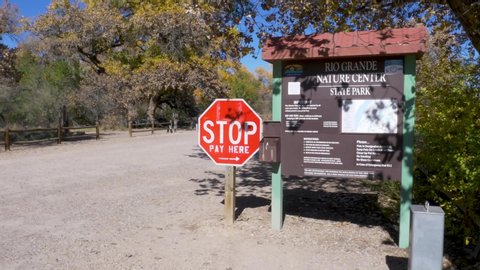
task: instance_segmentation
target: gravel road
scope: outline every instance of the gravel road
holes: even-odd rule
[[[223,224],[223,182],[224,168],[213,164],[196,145],[196,133],[192,131],[181,131],[175,134],[139,135],[130,139],[126,133],[112,133],[97,141],[68,142],[61,145],[34,147],[20,149],[13,146],[11,152],[0,151],[0,269],[330,269],[385,269],[392,270],[407,269],[407,252],[398,248],[393,241],[397,236],[383,220],[376,204],[376,195],[356,181],[309,179],[285,179],[285,221],[282,231],[271,230],[269,206],[270,202],[269,167],[252,160],[237,172],[237,220],[232,227]]]

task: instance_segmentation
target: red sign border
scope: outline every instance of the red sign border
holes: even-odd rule
[[[259,128],[260,135],[260,139],[262,138],[263,130],[263,120],[257,113],[244,99],[240,98],[218,98],[220,99],[215,99],[204,111],[199,117],[198,120],[198,137],[197,141],[198,145],[203,151],[216,165],[225,166],[234,166],[239,167],[243,166],[258,152],[260,147],[260,143],[259,142],[259,147],[247,158],[245,160],[242,164],[224,163],[220,163],[216,162],[214,158],[203,148],[200,142],[201,138],[200,134],[201,128],[200,121],[206,112],[210,110],[210,108],[214,106],[217,102],[222,101],[241,101],[260,119]]]

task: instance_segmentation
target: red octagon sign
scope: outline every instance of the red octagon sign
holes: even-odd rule
[[[218,165],[243,166],[259,149],[262,124],[262,120],[250,106],[242,99],[216,99],[203,113],[199,118],[199,129],[198,144],[213,161]]]

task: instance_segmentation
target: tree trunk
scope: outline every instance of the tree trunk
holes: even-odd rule
[[[155,116],[156,104],[153,94],[149,99],[149,103],[147,113],[151,127],[151,132],[153,135],[155,128]]]
[[[480,16],[480,2],[476,1],[452,0],[448,0],[447,2],[450,7],[457,18],[463,27],[467,35],[471,41],[473,46],[476,48],[477,52],[480,52],[480,21],[478,16]]]
[[[155,119],[156,104],[155,100],[155,96],[153,94],[149,99],[149,103],[147,113],[150,123],[153,123]]]
[[[136,111],[133,105],[134,104],[129,103],[126,107],[127,107],[127,125],[128,129],[129,137],[132,137],[132,124],[133,120],[136,116]]]

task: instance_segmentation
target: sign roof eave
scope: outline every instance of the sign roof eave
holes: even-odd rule
[[[409,55],[413,54],[419,57],[426,51],[427,32],[425,26],[419,26],[412,28],[386,29],[378,31],[364,31],[332,33],[327,33],[305,36],[300,35],[268,39],[262,49],[262,59],[269,62],[291,60],[299,60],[355,57],[378,56],[388,56]]]

